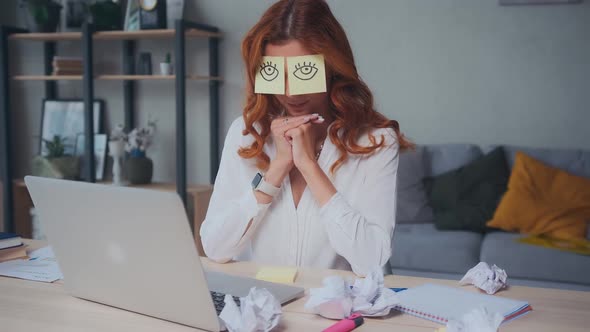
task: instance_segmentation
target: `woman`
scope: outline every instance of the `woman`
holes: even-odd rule
[[[411,146],[401,133],[397,122],[386,118],[374,110],[372,94],[357,73],[351,48],[344,31],[323,0],[282,0],[270,7],[242,41],[242,52],[247,72],[247,100],[242,116],[233,122],[226,138],[219,171],[207,215],[200,232],[204,250],[208,257],[219,262],[226,262],[232,259],[251,260],[264,264],[305,266],[351,270],[360,276],[386,264],[391,254],[391,239],[395,223],[398,152]],[[325,60],[327,92],[302,95],[290,95],[287,80],[285,95],[254,94],[255,77],[263,56],[287,57],[322,54]]]

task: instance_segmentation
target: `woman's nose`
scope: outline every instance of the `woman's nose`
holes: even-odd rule
[[[290,96],[289,89],[289,82],[287,78],[287,75],[285,75],[285,95],[289,97]]]

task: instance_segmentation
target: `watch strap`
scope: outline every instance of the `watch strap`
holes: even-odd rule
[[[255,190],[262,192],[272,197],[274,197],[279,193],[280,189],[279,187],[275,187],[275,186],[265,181],[264,176],[262,176],[262,177],[254,189]]]

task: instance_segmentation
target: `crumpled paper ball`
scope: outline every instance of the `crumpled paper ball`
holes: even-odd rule
[[[474,267],[470,269],[460,281],[461,286],[471,284],[485,291],[486,293],[491,295],[504,288],[507,286],[507,276],[506,272],[495,265],[491,267],[486,262],[480,262]]]
[[[352,313],[359,313],[367,317],[386,316],[400,301],[394,291],[384,286],[383,277],[383,273],[381,269],[375,269],[364,278],[354,280],[354,282],[350,282],[339,276],[332,276],[324,278],[323,283],[323,287],[319,288],[310,289],[310,297],[305,305],[306,310],[320,315],[326,318],[335,319],[342,319],[349,316]]]
[[[225,305],[219,316],[222,321],[229,332],[246,332],[269,331],[278,325],[282,312],[281,305],[277,299],[266,289],[260,289],[252,286],[248,295],[245,297],[240,298],[240,307],[238,307],[231,295],[226,294],[224,301]]]

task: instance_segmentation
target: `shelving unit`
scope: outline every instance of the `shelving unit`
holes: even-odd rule
[[[219,156],[219,85],[222,79],[219,75],[218,64],[218,43],[222,35],[216,27],[183,20],[177,20],[173,29],[129,31],[94,31],[92,24],[85,24],[80,32],[30,33],[22,29],[0,26],[0,180],[3,186],[2,204],[4,213],[4,231],[12,231],[14,226],[13,201],[13,184],[14,179],[12,169],[11,120],[10,81],[40,81],[45,83],[45,98],[57,100],[57,81],[67,80],[82,81],[83,89],[85,136],[85,147],[84,162],[87,166],[82,177],[86,181],[95,183],[94,144],[92,107],[95,80],[123,81],[125,124],[126,129],[135,127],[134,115],[135,99],[135,81],[175,81],[176,121],[176,189],[186,207],[187,201],[186,158],[186,81],[208,81],[210,101],[210,182],[213,183],[218,170]],[[130,69],[129,59],[135,58],[136,41],[143,39],[174,39],[175,61],[175,75],[134,75],[128,71],[118,74],[95,74],[93,70],[93,46],[95,40],[122,41],[122,68]],[[9,65],[9,43],[18,41],[37,41],[43,43],[44,52],[44,75],[15,75],[10,78]],[[83,55],[83,75],[51,75],[53,58],[56,52],[56,43],[60,41],[80,41]],[[208,38],[209,58],[209,75],[186,74],[185,53],[186,38]]]

